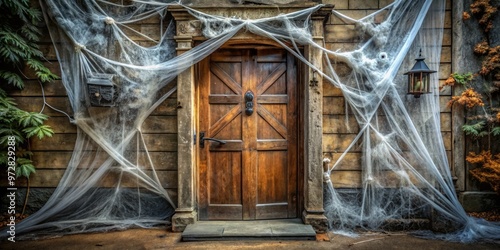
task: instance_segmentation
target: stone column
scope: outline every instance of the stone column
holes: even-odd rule
[[[175,214],[172,219],[172,227],[173,231],[183,231],[186,225],[194,223],[196,219],[195,202],[195,157],[195,149],[193,143],[195,123],[194,122],[194,92],[193,67],[191,67],[178,75],[177,80],[177,94],[178,108],[177,112],[178,126],[178,206]],[[178,44],[178,53],[181,53],[191,48],[191,37],[176,37]]]
[[[322,77],[312,69],[308,68],[305,72],[307,86],[305,87],[304,128],[304,147],[305,151],[304,160],[305,164],[304,183],[304,204],[303,219],[304,223],[312,225],[319,234],[327,231],[328,227],[328,223],[323,206],[323,170],[322,163],[323,159],[322,144],[322,126],[323,90]],[[324,21],[331,11],[332,7],[327,7],[320,10],[313,15],[312,20],[312,31],[313,41],[323,47],[324,45],[323,35],[324,31]],[[315,47],[309,45],[305,47],[305,52],[307,60],[317,68],[322,71],[323,52]]]
[[[172,231],[183,231],[187,225],[195,223],[197,219],[196,204],[196,149],[194,144],[195,130],[195,99],[194,72],[194,66],[192,66],[177,76],[177,95],[178,107],[177,111],[178,127],[178,205],[175,214],[172,218]],[[183,9],[171,10],[177,23],[177,29],[175,39],[177,43],[177,54],[179,55],[191,49],[193,45],[193,35],[197,35],[196,25],[193,25],[192,17]]]

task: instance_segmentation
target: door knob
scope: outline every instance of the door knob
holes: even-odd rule
[[[254,96],[253,92],[249,90],[245,94],[244,100],[245,98],[245,112],[248,116],[252,115],[254,110],[253,109],[253,102]]]

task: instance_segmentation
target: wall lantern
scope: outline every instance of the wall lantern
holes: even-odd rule
[[[430,74],[437,72],[429,69],[425,62],[424,63],[425,58],[423,58],[421,54],[421,50],[420,49],[419,58],[415,59],[416,62],[412,69],[404,74],[408,76],[408,94],[412,94],[415,98],[419,98],[421,94],[431,93],[430,88]]]
[[[91,106],[104,107],[110,107],[114,106],[114,103],[116,98],[116,94],[115,87],[113,83],[113,79],[114,75],[110,74],[105,74],[99,73],[101,74],[95,74],[87,79],[87,85],[90,102]]]

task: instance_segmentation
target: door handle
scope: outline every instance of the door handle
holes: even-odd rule
[[[200,148],[204,148],[205,144],[205,140],[213,141],[217,142],[221,144],[226,144],[226,141],[218,139],[213,138],[205,137],[205,132],[200,132],[200,140],[199,145],[200,143]]]

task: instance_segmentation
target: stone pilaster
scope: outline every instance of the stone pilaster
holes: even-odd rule
[[[183,231],[187,225],[195,223],[197,219],[196,204],[196,149],[194,144],[195,132],[195,99],[194,74],[194,67],[192,66],[177,76],[177,95],[178,107],[177,111],[178,127],[178,206],[175,214],[172,219],[172,231]],[[177,54],[179,55],[191,49],[193,45],[192,37],[197,33],[196,23],[188,13],[183,8],[172,12],[177,24],[176,36],[175,37],[177,44]]]
[[[304,144],[305,153],[304,158],[305,162],[304,185],[304,210],[302,215],[304,223],[312,225],[316,231],[320,233],[325,232],[328,228],[328,220],[324,214],[323,201],[323,168],[322,164],[323,160],[322,143],[323,133],[322,129],[323,125],[322,117],[323,103],[323,78],[313,68],[308,68],[305,73],[306,81],[308,84],[305,89],[304,126]],[[333,7],[327,7],[319,10],[312,18],[312,34],[314,42],[323,47],[324,22]],[[312,64],[320,71],[322,70],[323,51],[311,46],[305,46],[305,54],[308,61]]]

